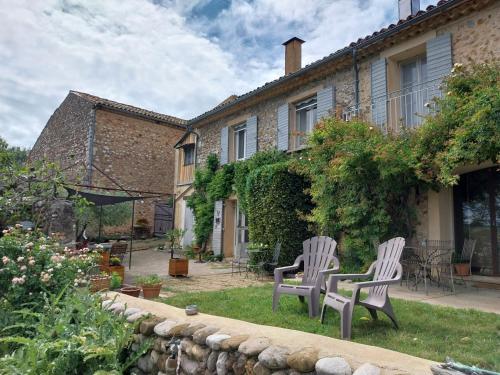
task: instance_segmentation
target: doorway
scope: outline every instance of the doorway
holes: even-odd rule
[[[236,208],[236,214],[235,237],[235,244],[234,248],[235,250],[235,254],[237,257],[241,254],[246,254],[249,240],[249,236],[248,225],[246,216],[240,207],[239,203],[237,203]]]

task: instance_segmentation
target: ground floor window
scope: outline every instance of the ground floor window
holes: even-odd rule
[[[454,189],[455,235],[457,245],[463,243],[464,238],[476,239],[476,246],[472,272],[498,275],[500,271],[500,261],[498,251],[500,237],[500,175],[497,168],[493,167],[461,175],[459,183]]]

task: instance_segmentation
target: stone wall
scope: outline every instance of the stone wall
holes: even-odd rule
[[[174,190],[175,162],[174,145],[184,133],[184,129],[176,126],[172,126],[101,109],[97,109],[96,114],[96,121],[93,151],[93,163],[122,186],[127,189],[151,192],[155,194],[173,194]],[[168,196],[136,202],[136,220],[140,218],[146,218],[151,226],[154,222],[154,207],[157,202],[167,202]],[[93,185],[117,189],[117,185],[101,173],[94,169],[92,177]],[[106,232],[129,232],[130,222],[120,227],[106,228]]]
[[[350,106],[354,104],[354,88],[353,84],[354,80],[352,69],[346,69],[321,79],[315,80],[299,88],[282,95],[277,96],[259,103],[235,114],[230,115],[216,121],[196,128],[200,136],[197,153],[198,165],[204,165],[207,157],[210,153],[220,154],[220,130],[236,118],[256,115],[258,120],[258,151],[270,150],[276,147],[277,143],[277,111],[279,106],[287,102],[287,98],[299,95],[315,87],[325,87],[333,85],[336,89],[336,103],[345,106]]]
[[[430,366],[433,362],[388,350],[296,331],[287,330],[275,327],[260,326],[240,321],[207,315],[189,317],[178,314],[180,310],[164,304],[116,294],[117,298],[104,301],[102,307],[118,314],[123,314],[130,323],[137,322],[130,356],[142,349],[145,342],[149,341],[148,349],[138,360],[130,374],[143,375],[149,374],[214,375],[297,375],[303,374],[314,375],[334,375],[417,374],[421,375],[430,374]],[[172,351],[176,349],[171,344],[178,345],[179,353],[176,360],[172,359]],[[167,311],[169,314],[160,314],[159,311]],[[156,317],[148,312],[158,313]],[[246,325],[253,326],[250,331]],[[233,328],[238,323],[238,330]]]
[[[86,174],[86,169],[89,133],[93,122],[93,105],[74,94],[70,93],[52,115],[38,138],[29,155],[29,159],[33,161],[44,160],[56,163],[64,170],[68,179],[72,181],[83,181]]]

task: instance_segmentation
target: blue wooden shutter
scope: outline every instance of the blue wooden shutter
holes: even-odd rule
[[[245,159],[250,157],[257,152],[258,146],[258,136],[257,117],[253,116],[246,120],[246,146]]]
[[[289,136],[289,107],[288,103],[278,107],[277,130],[277,146],[278,150],[286,151],[288,150]]]
[[[223,228],[223,201],[216,201],[214,205],[214,215],[213,230],[212,235],[211,248],[215,256],[216,255],[220,255],[222,252]]]
[[[332,85],[322,90],[317,93],[317,116],[318,120],[324,117],[328,117],[333,115],[333,110],[335,107],[335,89]]]
[[[384,130],[387,123],[387,92],[386,61],[384,57],[382,59],[372,62],[371,67],[371,86],[372,108],[372,122],[380,127]]]
[[[450,32],[429,40],[426,45],[427,63],[427,75],[430,87],[430,97],[436,96],[440,95],[440,91],[438,88],[443,78],[450,73],[452,66],[452,51],[451,36]]]
[[[228,163],[229,159],[229,141],[228,136],[229,132],[228,131],[228,127],[225,127],[221,129],[220,154],[220,164],[223,165]]]

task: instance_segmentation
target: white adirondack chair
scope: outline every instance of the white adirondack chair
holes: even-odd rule
[[[402,276],[402,267],[400,263],[400,259],[405,243],[404,238],[398,237],[390,240],[379,245],[377,260],[371,264],[366,274],[339,274],[331,275],[327,283],[327,291],[324,299],[321,317],[321,322],[323,323],[327,306],[330,306],[341,313],[341,337],[348,339],[351,337],[351,325],[354,308],[355,305],[361,305],[368,309],[373,319],[377,319],[377,310],[383,311],[391,320],[397,329],[398,327],[396,319],[388,294],[388,289],[389,285],[398,283]],[[348,279],[360,279],[369,278],[373,273],[373,280],[369,281],[353,283],[354,288],[350,299],[342,296],[337,293],[337,284],[339,280]],[[361,301],[360,298],[360,291],[365,288],[369,288],[367,298]]]
[[[274,276],[275,280],[273,298],[273,311],[276,311],[279,304],[279,299],[281,294],[286,294],[297,295],[302,302],[306,298],[308,302],[309,312],[309,316],[312,317],[319,315],[319,306],[321,289],[325,286],[326,275],[339,271],[339,262],[335,255],[336,241],[330,237],[322,236],[311,238],[303,242],[303,254],[297,257],[292,266],[281,267],[274,270]],[[302,261],[304,262],[304,276],[300,285],[284,284],[283,277],[284,272],[295,270],[299,268]],[[333,262],[334,266],[332,269],[328,269],[329,265]]]

